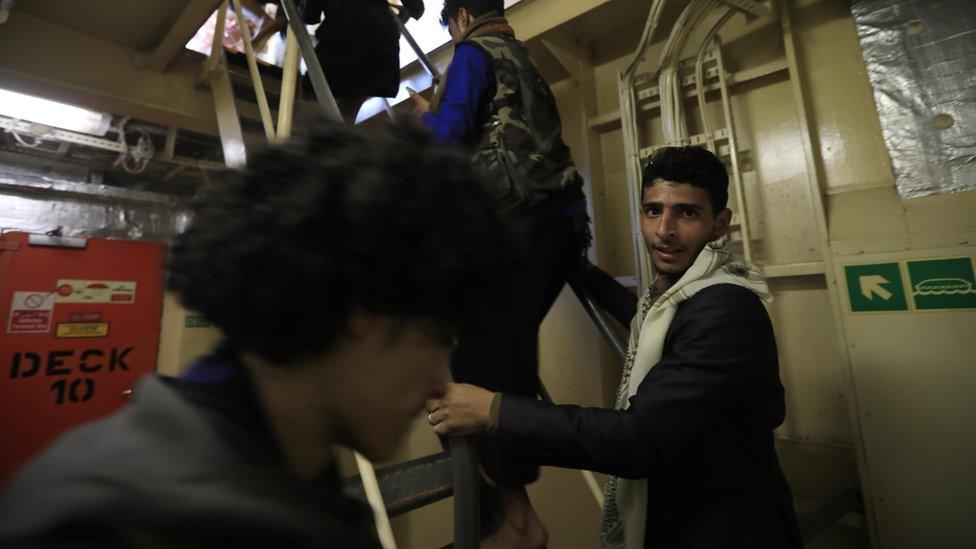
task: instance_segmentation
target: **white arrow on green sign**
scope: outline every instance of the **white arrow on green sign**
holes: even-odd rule
[[[844,267],[845,276],[850,304],[852,312],[869,312],[908,311],[908,306],[903,286],[900,265],[896,262],[856,265],[848,265]]]
[[[882,276],[878,275],[859,276],[859,283],[862,295],[868,299],[873,301],[873,295],[876,294],[883,300],[888,300],[894,295],[882,286],[890,282]]]

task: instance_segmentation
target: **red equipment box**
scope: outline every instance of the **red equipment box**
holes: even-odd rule
[[[126,405],[136,379],[156,370],[162,303],[163,262],[166,248],[163,244],[88,238],[67,238],[11,232],[0,235],[0,406],[0,490],[15,471],[67,429],[105,416]]]

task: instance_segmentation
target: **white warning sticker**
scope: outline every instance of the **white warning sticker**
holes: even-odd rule
[[[8,325],[8,333],[45,333],[50,331],[56,294],[49,292],[14,292],[11,307]]]

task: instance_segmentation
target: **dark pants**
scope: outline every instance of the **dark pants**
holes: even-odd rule
[[[538,334],[540,325],[571,274],[579,269],[581,255],[589,244],[588,217],[584,214],[571,217],[554,218],[543,221],[527,236],[527,255],[525,273],[519,282],[510,312],[495,320],[483,331],[460,341],[452,360],[452,373],[455,381],[477,385],[493,391],[535,397],[538,393]],[[483,440],[481,444],[481,460],[486,472],[495,480],[505,486],[532,483],[538,476],[538,467],[504,462],[495,446]]]

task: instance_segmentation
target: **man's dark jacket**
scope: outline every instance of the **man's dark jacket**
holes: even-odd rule
[[[790,490],[782,473],[774,447],[773,431],[785,417],[784,390],[779,378],[776,344],[768,314],[754,292],[736,285],[722,284],[706,288],[680,304],[665,339],[661,360],[648,372],[626,411],[553,405],[509,394],[502,397],[497,435],[503,453],[535,463],[591,470],[627,478],[648,478],[648,511],[644,546],[655,549],[778,548],[801,547]]]

